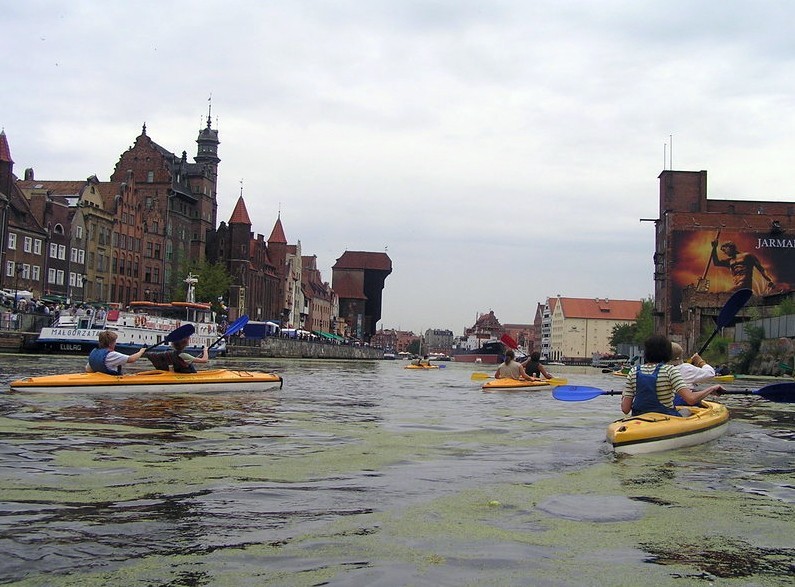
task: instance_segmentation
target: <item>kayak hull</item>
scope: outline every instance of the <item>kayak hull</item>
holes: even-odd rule
[[[46,393],[205,393],[233,391],[260,391],[282,387],[283,381],[279,375],[271,373],[216,369],[189,373],[174,373],[169,371],[153,370],[117,376],[100,373],[76,373],[26,378],[10,382],[11,390],[17,392]]]
[[[482,389],[486,391],[498,389],[501,390],[525,390],[533,388],[547,388],[551,385],[545,381],[535,381],[519,380],[508,378],[499,378],[486,382],[482,385]]]
[[[610,424],[607,430],[607,438],[616,453],[637,454],[656,452],[698,445],[716,439],[724,433],[728,425],[729,415],[728,409],[724,405],[713,402],[703,401],[700,406],[687,406],[692,414],[686,418],[657,413],[649,413],[634,417],[628,416]]]
[[[406,369],[426,370],[431,369],[439,369],[439,366],[435,365],[424,366],[420,365],[407,365],[403,368]]]

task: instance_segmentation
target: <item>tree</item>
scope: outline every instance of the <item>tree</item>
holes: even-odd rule
[[[614,348],[623,343],[642,346],[644,342],[653,332],[653,302],[650,297],[642,301],[642,306],[633,324],[618,324],[613,327],[610,339],[610,344]]]
[[[212,310],[218,314],[223,312],[219,299],[227,295],[232,281],[224,265],[220,263],[210,263],[206,261],[200,262],[194,262],[185,269],[181,280],[175,284],[176,291],[175,298],[180,295],[179,299],[185,299],[187,288],[184,279],[190,273],[198,277],[195,294],[197,302],[208,302],[212,304]]]

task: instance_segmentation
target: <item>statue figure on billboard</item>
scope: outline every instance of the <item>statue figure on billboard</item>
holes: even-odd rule
[[[774,285],[772,278],[768,275],[764,267],[756,256],[750,253],[744,253],[739,251],[735,243],[731,241],[725,241],[719,248],[726,257],[722,259],[719,258],[717,252],[719,240],[712,240],[711,261],[717,267],[726,267],[730,269],[733,281],[733,290],[737,290],[746,288],[753,289],[752,285],[755,268],[767,282],[768,289],[773,289]]]

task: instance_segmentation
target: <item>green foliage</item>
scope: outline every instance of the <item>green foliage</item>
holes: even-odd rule
[[[642,346],[643,342],[653,333],[653,302],[650,297],[642,301],[642,307],[633,324],[618,324],[613,327],[609,341],[611,345],[614,349],[620,344],[624,343]]]
[[[411,353],[415,355],[421,355],[421,340],[418,338],[410,342],[407,346],[407,352]]]
[[[782,301],[773,311],[773,316],[786,316],[795,314],[795,298],[790,297]]]
[[[759,353],[762,341],[764,337],[764,329],[760,326],[754,326],[749,324],[744,326],[745,332],[749,337],[749,342],[748,349],[740,354],[736,360],[736,366],[734,370],[738,373],[748,373],[751,366]]]
[[[654,333],[654,327],[653,316],[654,302],[650,297],[642,301],[642,307],[636,319],[636,325],[637,329],[635,334],[635,338],[634,342],[639,345],[642,345],[646,339]]]
[[[212,309],[217,313],[223,313],[218,297],[223,298],[227,296],[232,280],[223,264],[206,262],[193,262],[184,269],[180,271],[180,275],[174,275],[175,299],[185,300],[187,286],[184,281],[189,272],[198,277],[198,282],[196,286],[196,302],[208,302],[212,304]]]

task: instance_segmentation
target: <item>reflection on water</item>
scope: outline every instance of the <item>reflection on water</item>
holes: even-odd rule
[[[529,585],[636,584],[640,581],[664,585],[737,578],[743,584],[780,585],[793,570],[792,522],[794,501],[792,448],[794,411],[790,404],[774,404],[752,396],[726,396],[733,417],[726,435],[711,444],[666,453],[615,457],[604,440],[605,426],[618,416],[618,398],[605,396],[583,403],[556,402],[547,391],[485,395],[469,377],[478,366],[450,363],[435,371],[404,370],[401,362],[354,362],[221,359],[213,365],[279,372],[285,379],[284,389],[257,393],[152,395],[0,395],[0,582],[27,581],[32,585],[473,585],[478,584]],[[82,370],[84,359],[75,357],[0,356],[0,386],[22,376]],[[569,382],[611,389],[618,385],[610,375],[571,373]]]

